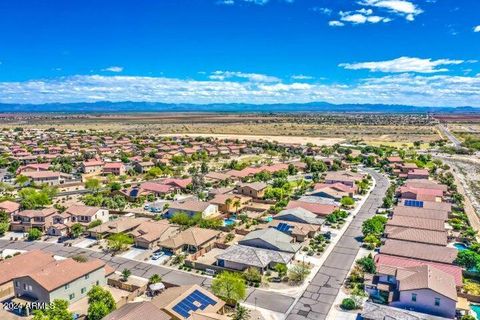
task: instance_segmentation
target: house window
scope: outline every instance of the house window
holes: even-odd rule
[[[66,284],[64,287],[65,291],[66,290],[69,288],[69,284]]]
[[[416,293],[412,293],[411,297],[411,301],[414,302],[418,301],[417,300],[417,294]]]
[[[440,298],[435,298],[435,306],[440,306]]]
[[[86,274],[85,277],[85,279],[89,279],[89,274]]]
[[[17,287],[19,287],[19,282],[17,281],[15,281],[15,287],[19,288]]]
[[[69,300],[73,300],[75,298],[75,294],[74,293],[70,293],[72,294],[69,294]]]
[[[22,289],[27,290],[27,286],[24,282],[23,287],[24,288]]]
[[[86,288],[85,287],[81,289],[81,294],[84,294],[86,292]]]

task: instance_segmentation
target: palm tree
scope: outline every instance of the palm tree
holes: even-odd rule
[[[233,201],[232,200],[231,198],[227,198],[225,201],[226,209],[226,211],[229,211],[230,207],[231,206]]]
[[[153,274],[149,279],[149,283],[152,284],[160,283],[162,281],[162,277],[161,276],[157,274]]]
[[[238,305],[236,309],[235,313],[232,317],[233,320],[246,320],[250,319],[250,310],[245,307]]]
[[[235,213],[238,213],[238,209],[240,208],[241,204],[240,199],[236,199],[233,204],[233,205],[235,208]]]

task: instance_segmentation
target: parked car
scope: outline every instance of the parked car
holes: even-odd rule
[[[152,256],[152,260],[157,260],[166,254],[162,251],[156,251],[158,252],[154,252]]]

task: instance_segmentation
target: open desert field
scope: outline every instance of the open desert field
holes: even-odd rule
[[[428,142],[440,138],[432,120],[422,115],[362,114],[295,114],[281,113],[275,114],[207,113],[137,113],[112,115],[100,114],[72,115],[62,115],[36,114],[11,117],[4,115],[0,122],[0,127],[24,127],[44,129],[51,128],[74,130],[93,130],[139,132],[152,133],[164,135],[193,135],[227,137],[237,136],[243,139],[255,139],[274,140],[280,142],[311,143],[329,145],[347,141],[362,141],[377,144],[385,143],[406,144],[416,141]]]

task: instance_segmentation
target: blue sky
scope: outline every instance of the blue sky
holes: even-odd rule
[[[194,103],[233,102],[262,103],[326,101],[333,103],[394,103],[435,106],[480,105],[480,1],[474,0],[189,0],[42,0],[0,1],[0,102],[21,103],[119,101],[189,102]]]

